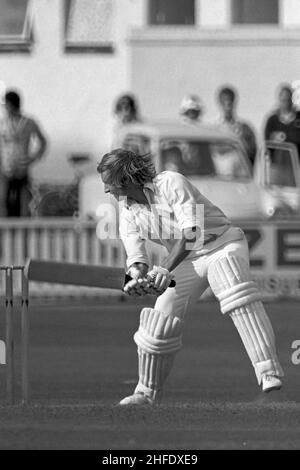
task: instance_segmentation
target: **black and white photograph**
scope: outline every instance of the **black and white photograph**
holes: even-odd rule
[[[203,465],[204,451],[237,450],[300,450],[300,15],[300,0],[0,0],[0,450],[93,451],[93,463],[133,468],[142,465]]]

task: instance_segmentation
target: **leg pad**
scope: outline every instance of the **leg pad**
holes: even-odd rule
[[[166,315],[159,311],[151,308],[144,308],[141,313],[139,330],[134,334],[134,339],[138,347],[139,369],[139,381],[134,393],[143,393],[154,401],[158,401],[161,397],[162,389],[164,383],[172,367],[175,356],[178,351],[181,347],[181,338],[183,326],[183,322],[178,318],[170,315]]]
[[[150,308],[144,308],[141,313],[139,330],[135,333],[134,338],[137,345],[146,352],[153,354],[167,354],[178,351],[181,347],[181,335],[183,322],[179,318],[169,315],[165,315],[157,310]]]
[[[247,261],[240,257],[232,256],[220,259],[210,265],[208,272],[208,279],[211,287],[214,293],[219,300],[222,313],[228,313],[232,319],[238,331],[254,368],[259,384],[264,374],[282,376],[283,372],[277,357],[276,351],[274,334],[272,326],[261,301],[261,295],[255,284],[251,279],[249,267]]]

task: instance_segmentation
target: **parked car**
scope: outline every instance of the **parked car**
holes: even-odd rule
[[[178,171],[185,175],[201,192],[205,196],[222,209],[230,219],[259,219],[264,220],[274,217],[297,217],[300,213],[300,198],[299,165],[293,144],[278,144],[266,142],[257,157],[254,170],[238,138],[235,134],[210,126],[201,125],[194,127],[182,123],[172,122],[158,122],[151,124],[135,124],[124,127],[120,133],[120,141],[123,148],[129,149],[139,154],[151,153],[158,172],[166,170]],[[99,176],[95,175],[84,178],[81,184],[81,208],[82,214],[93,215],[108,199],[99,180]]]

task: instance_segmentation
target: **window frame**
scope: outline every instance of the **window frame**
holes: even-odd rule
[[[270,46],[274,47],[281,46],[298,46],[300,38],[300,30],[298,26],[290,28],[286,26],[285,17],[285,0],[278,0],[278,24],[234,24],[231,20],[231,0],[224,0],[222,12],[222,22],[216,25],[203,23],[203,13],[202,9],[204,5],[201,0],[195,0],[195,24],[187,26],[183,25],[153,25],[149,24],[148,12],[149,12],[149,0],[145,0],[145,8],[143,8],[142,26],[132,30],[129,36],[129,41],[132,46],[151,45],[155,46],[168,44],[171,46],[196,44],[202,47],[252,46],[261,47]]]
[[[198,26],[198,14],[199,4],[201,0],[193,0],[194,4],[194,22],[189,24],[183,23],[151,23],[151,4],[152,0],[147,0],[146,11],[146,21],[147,27],[154,28],[168,28],[172,27],[181,28],[193,28],[197,26]]]
[[[264,142],[262,155],[265,156],[268,149],[275,150],[285,150],[289,152],[291,157],[291,167],[293,171],[293,175],[295,179],[295,186],[285,186],[297,191],[300,186],[300,180],[299,165],[298,160],[297,149],[295,145],[289,142],[276,142],[268,140]],[[267,181],[266,161],[264,156],[261,160],[261,183],[263,187],[269,187],[271,186]]]
[[[18,35],[16,34],[6,34],[0,35],[0,53],[30,53],[32,49],[34,42],[34,34],[32,20],[30,0],[28,0],[27,3],[25,15],[24,20],[22,33]]]
[[[64,46],[64,53],[105,53],[110,54],[115,51],[114,41],[106,41],[108,42],[100,41],[99,43],[86,41],[82,42],[77,41],[75,42],[67,39],[68,21],[72,0],[63,0],[63,24]]]
[[[275,23],[246,23],[248,22],[243,23],[235,22],[233,21],[234,11],[234,4],[235,0],[229,0],[229,21],[231,28],[235,28],[236,29],[240,28],[242,29],[259,27],[262,28],[280,28],[282,25],[282,0],[277,0],[278,12],[278,21]]]

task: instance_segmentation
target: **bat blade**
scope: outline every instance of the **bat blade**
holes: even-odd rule
[[[105,288],[121,290],[123,288],[125,276],[125,270],[122,268],[98,266],[63,262],[56,262],[30,259],[26,262],[25,273],[29,281],[83,286]]]

